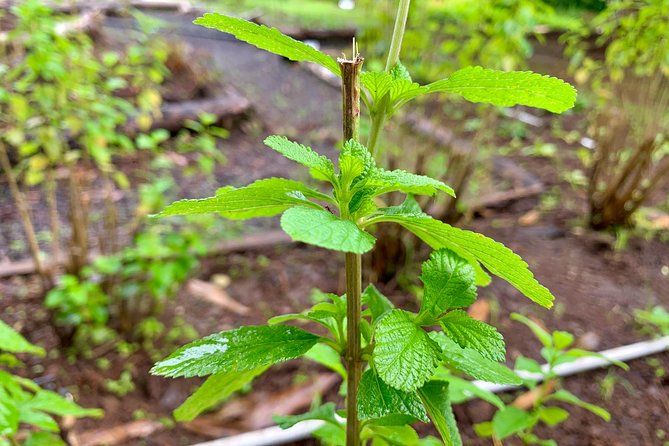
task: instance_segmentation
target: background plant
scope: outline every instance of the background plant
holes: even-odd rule
[[[22,336],[4,322],[0,320],[0,389],[0,445],[11,446],[21,444],[32,445],[47,444],[57,446],[68,444],[57,434],[61,431],[59,425],[54,417],[91,417],[100,418],[104,412],[98,409],[86,409],[55,392],[44,389],[34,382],[3,369],[7,367],[16,367],[22,364],[15,354],[28,354],[43,357],[45,350],[30,343]]]
[[[633,213],[663,185],[669,172],[669,143],[667,139],[669,124],[669,43],[664,37],[669,30],[666,13],[669,3],[665,0],[647,0],[641,1],[617,0],[611,2],[594,20],[584,23],[582,28],[563,37],[567,44],[567,53],[571,58],[571,66],[577,81],[589,85],[598,98],[590,117],[590,132],[598,145],[591,161],[588,194],[590,208],[589,223],[593,228],[601,229],[611,226],[628,224]]]
[[[527,445],[554,446],[558,444],[552,439],[541,439],[535,432],[535,428],[541,423],[553,428],[568,419],[571,412],[561,407],[552,405],[548,403],[562,403],[587,410],[608,422],[611,416],[604,408],[584,401],[562,387],[562,380],[556,369],[560,366],[584,357],[596,357],[608,360],[600,354],[577,348],[572,348],[574,337],[571,333],[557,330],[550,333],[535,322],[517,313],[512,313],[511,318],[527,326],[542,344],[541,356],[547,363],[542,367],[536,360],[522,356],[516,359],[515,370],[527,373],[531,376],[523,380],[530,391],[520,396],[510,405],[499,408],[490,422],[480,423],[474,426],[477,434],[483,437],[492,437],[498,442],[514,435]],[[629,369],[626,364],[615,361],[614,363],[625,370]]]
[[[517,376],[497,362],[504,358],[504,341],[493,327],[470,318],[461,309],[476,300],[476,286],[491,282],[484,268],[507,281],[532,300],[549,308],[554,296],[536,281],[524,262],[508,248],[484,236],[447,225],[422,212],[413,195],[452,194],[452,189],[441,181],[400,170],[390,171],[376,165],[379,135],[384,123],[404,104],[427,93],[444,92],[460,95],[471,101],[504,106],[523,104],[560,112],[572,106],[575,95],[573,88],[559,80],[525,72],[502,72],[473,67],[462,69],[448,78],[424,86],[414,82],[398,59],[410,2],[402,0],[400,4],[385,71],[360,73],[363,60],[353,51],[352,59],[334,59],[273,29],[219,14],[207,14],[195,23],[233,34],[239,39],[292,60],[314,62],[342,77],[344,143],[337,166],[329,159],[300,144],[279,136],[270,136],[264,141],[271,149],[308,168],[312,178],[327,184],[327,194],[290,179],[266,178],[240,188],[224,187],[212,198],[178,201],[162,211],[161,216],[215,213],[229,219],[238,220],[282,214],[280,227],[295,240],[345,253],[347,293],[320,304],[302,314],[275,319],[271,325],[249,326],[214,334],[184,346],[154,366],[153,373],[171,377],[210,376],[176,413],[179,419],[188,419],[240,388],[274,364],[305,355],[314,348],[333,350],[345,366],[347,393],[345,428],[334,416],[336,407],[330,402],[298,418],[324,420],[343,435],[350,446],[374,437],[376,444],[414,444],[419,439],[408,423],[431,418],[446,444],[461,444],[448,398],[448,382],[432,379],[440,362],[472,376],[497,382],[519,383]],[[382,223],[397,223],[415,234],[436,250],[423,267],[424,296],[418,314],[398,309],[370,285],[362,294],[361,255],[372,250],[376,240],[367,230]],[[373,120],[367,148],[359,142],[359,120],[361,95]],[[322,325],[329,334],[323,335],[280,323],[297,317]],[[394,192],[406,194],[406,200],[400,206],[385,206],[384,195]],[[438,324],[443,331],[426,330]],[[363,312],[361,306],[363,300],[368,308]]]

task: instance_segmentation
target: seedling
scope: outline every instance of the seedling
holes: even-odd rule
[[[503,383],[521,383],[518,377],[500,363],[506,355],[503,339],[494,327],[472,319],[461,309],[476,301],[477,286],[491,282],[487,271],[502,278],[539,305],[551,307],[554,297],[537,281],[524,261],[505,246],[480,234],[455,228],[423,213],[413,195],[453,194],[452,189],[441,181],[401,170],[388,171],[377,163],[379,136],[385,122],[403,105],[420,96],[437,92],[456,94],[474,102],[485,102],[500,106],[520,104],[539,107],[558,113],[574,105],[575,89],[560,80],[528,72],[503,72],[471,67],[457,71],[448,78],[424,86],[414,82],[398,60],[410,1],[400,1],[385,72],[362,72],[363,59],[354,50],[351,58],[337,60],[268,27],[218,14],[207,14],[194,23],[229,33],[243,41],[292,60],[317,63],[342,78],[344,139],[337,164],[310,148],[278,135],[266,138],[265,145],[308,169],[313,179],[325,183],[327,193],[286,178],[264,178],[242,188],[222,187],[213,197],[196,200],[182,200],[167,207],[160,216],[216,213],[233,221],[281,215],[281,228],[295,240],[345,254],[346,295],[327,294],[327,299],[302,313],[273,318],[268,325],[248,326],[213,334],[185,346],[154,366],[152,373],[169,377],[209,376],[208,380],[174,413],[178,420],[188,420],[237,391],[274,364],[304,356],[327,364],[346,378],[345,426],[335,417],[336,405],[328,402],[303,415],[280,420],[284,428],[306,419],[324,420],[330,430],[329,443],[356,445],[375,439],[375,444],[418,444],[418,436],[409,423],[432,420],[447,445],[462,444],[449,401],[448,381],[432,379],[441,363],[476,378]],[[417,314],[398,309],[371,284],[362,291],[361,255],[373,249],[376,239],[372,233],[378,224],[399,223],[435,250],[424,264],[421,278],[424,285],[422,304]],[[370,137],[366,146],[359,141],[360,98],[371,118]],[[298,319],[326,328],[318,334],[284,323]],[[400,206],[386,206],[383,201],[389,193],[404,193],[407,199]]]
[[[534,432],[535,427],[541,423],[553,427],[565,421],[571,415],[566,409],[548,404],[558,402],[582,408],[591,412],[608,422],[611,415],[602,407],[583,401],[575,395],[561,387],[561,380],[556,368],[560,365],[568,363],[583,357],[595,357],[602,358],[628,371],[628,366],[622,362],[610,360],[600,354],[577,348],[570,348],[574,342],[574,335],[564,331],[554,331],[550,333],[542,328],[539,324],[520,314],[512,313],[511,318],[526,325],[542,344],[541,355],[547,363],[543,368],[536,360],[522,356],[517,359],[515,370],[533,374],[533,378],[525,379],[524,384],[531,390],[518,398],[510,405],[500,408],[490,422],[481,423],[475,426],[476,433],[483,437],[493,437],[497,442],[515,435],[526,445],[557,446],[553,439],[541,439]]]
[[[26,436],[26,444],[45,444],[57,446],[66,445],[57,434],[61,429],[53,416],[90,417],[100,418],[103,414],[102,410],[83,408],[55,392],[43,389],[33,381],[13,374],[4,370],[0,370],[0,445],[18,445],[17,436]],[[26,339],[4,322],[0,320],[0,364],[20,365],[22,363],[13,355],[18,354],[30,354],[42,357],[46,354],[43,348],[30,344]],[[25,428],[30,425],[30,430]]]

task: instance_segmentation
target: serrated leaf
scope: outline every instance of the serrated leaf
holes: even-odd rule
[[[195,24],[232,34],[238,39],[262,49],[295,61],[305,61],[317,63],[331,71],[340,77],[340,68],[336,61],[329,56],[304,43],[283,34],[275,28],[269,28],[263,25],[259,25],[242,19],[215,13],[208,13],[194,21]]]
[[[504,439],[512,435],[522,431],[530,427],[536,422],[534,416],[531,414],[513,406],[508,406],[494,414],[492,422],[492,426],[495,437],[500,440]]]
[[[475,350],[468,348],[463,348],[449,338],[442,332],[431,332],[430,337],[439,344],[442,350],[441,357],[445,364],[476,379],[487,381],[492,383],[517,385],[522,383],[522,380],[511,370],[502,364],[488,359],[484,357]]]
[[[448,78],[430,84],[426,86],[429,92],[450,92],[459,94],[471,102],[483,102],[503,107],[508,107],[516,105],[523,105],[545,109],[554,113],[560,113],[574,106],[577,91],[571,85],[557,78],[542,75],[528,71],[522,72],[506,72],[476,67],[467,67],[457,71]]]
[[[45,412],[32,410],[24,407],[19,408],[19,422],[31,425],[48,432],[58,432],[60,429],[58,424],[54,418]]]
[[[334,166],[331,160],[325,156],[319,154],[309,147],[303,145],[289,140],[282,136],[274,135],[266,138],[264,142],[266,145],[289,159],[309,168],[312,176],[317,179],[332,182],[334,175]]]
[[[340,177],[340,182],[343,188],[349,185],[354,185],[363,180],[367,179],[373,172],[375,168],[375,161],[368,149],[356,140],[351,139],[345,142],[343,146],[339,157]]]
[[[445,381],[431,380],[426,383],[418,392],[431,419],[441,436],[445,446],[461,446],[462,442],[452,409],[449,394],[449,383]]]
[[[12,353],[29,353],[41,356],[45,355],[44,349],[29,342],[20,334],[0,319],[0,350],[6,351]]]
[[[414,174],[403,170],[397,170],[389,171],[382,169],[376,168],[367,180],[366,186],[377,187],[376,195],[379,195],[394,191],[399,191],[408,194],[435,196],[439,190],[455,197],[455,193],[451,187],[440,181],[426,176]]]
[[[366,88],[375,104],[389,92],[393,82],[392,76],[385,72],[363,72],[361,75],[361,84]]]
[[[218,190],[216,196],[203,199],[190,199],[178,201],[165,208],[158,216],[162,217],[167,216],[217,213],[228,219],[241,220],[259,217],[271,217],[277,215],[294,206],[307,206],[317,209],[323,209],[320,205],[307,200],[307,197],[323,199],[323,194],[311,189],[296,181],[279,178],[269,178],[256,181],[248,186],[240,188],[227,187]]]
[[[375,425],[403,425],[412,423],[417,420],[428,422],[427,414],[423,405],[415,392],[407,392],[393,388],[385,383],[372,369],[368,369],[361,377],[357,399],[358,419],[363,420],[373,420]]]
[[[424,292],[422,304],[416,322],[422,325],[432,325],[447,311],[453,308],[460,308],[472,304],[476,299],[477,293],[475,271],[471,264],[464,259],[448,249],[441,249],[432,252],[429,259],[423,263],[421,279],[424,284]]]
[[[335,420],[335,411],[336,407],[334,403],[327,403],[307,412],[299,415],[279,416],[274,416],[273,419],[276,424],[283,429],[287,429],[302,421],[311,420],[321,420],[332,423],[334,425],[339,425]]]
[[[566,390],[560,389],[546,398],[546,400],[555,400],[560,401],[580,407],[598,416],[607,422],[611,419],[610,413],[601,407],[584,401],[577,397],[577,396]]]
[[[460,310],[456,310],[449,313],[440,320],[440,325],[447,336],[463,348],[470,348],[477,351],[484,357],[494,361],[504,361],[506,352],[503,336],[493,327],[481,321],[476,320],[470,317],[465,311]]]
[[[434,249],[447,248],[452,250],[471,263],[478,261],[492,273],[505,280],[533,301],[545,307],[550,308],[554,299],[553,295],[535,279],[527,264],[516,254],[504,245],[481,234],[456,228],[425,215],[385,214],[374,219],[378,222],[383,221],[395,222],[403,226],[424,241]]]
[[[266,371],[269,366],[262,366],[255,369],[239,372],[231,372],[212,375],[191,395],[173,413],[176,420],[181,422],[190,421],[206,410],[224,401],[236,392],[240,390],[250,383],[253,379]]]
[[[302,207],[295,207],[286,211],[281,218],[281,227],[294,240],[337,251],[362,254],[371,250],[375,242],[375,238],[361,229],[351,221],[341,219],[327,211]]]
[[[151,370],[152,374],[170,377],[189,377],[248,371],[296,358],[304,354],[318,341],[319,337],[296,327],[281,325],[272,326],[248,326],[211,335],[181,347],[164,360],[157,363]]]
[[[390,300],[379,291],[373,284],[369,284],[360,297],[363,304],[367,305],[371,313],[373,323],[379,319],[388,312],[392,310],[394,306]]]
[[[399,390],[412,391],[423,385],[434,373],[439,361],[440,353],[438,345],[433,342],[425,331],[411,320],[410,313],[400,310],[392,310],[378,321],[375,332],[375,345],[373,353],[374,363],[378,374],[387,384]]]

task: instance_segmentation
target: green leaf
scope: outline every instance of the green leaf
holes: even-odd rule
[[[329,56],[304,43],[283,34],[275,28],[269,28],[263,25],[259,25],[242,19],[215,13],[208,13],[194,21],[195,24],[232,34],[238,39],[262,49],[287,58],[294,61],[304,61],[317,63],[331,71],[340,77],[340,68],[336,61]]]
[[[212,375],[191,395],[175,410],[173,414],[176,420],[181,422],[190,421],[206,410],[224,401],[236,392],[240,390],[253,381],[253,379],[266,371],[269,366],[263,366],[250,370],[238,372],[230,372]]]
[[[87,417],[101,418],[105,413],[100,409],[93,409],[83,408],[74,402],[67,399],[52,391],[41,389],[35,393],[33,398],[20,407],[31,410],[37,410],[47,412],[58,416]]]
[[[457,71],[448,78],[426,85],[428,92],[449,92],[459,94],[469,101],[474,102],[483,102],[503,107],[508,107],[516,105],[523,105],[545,109],[554,113],[560,113],[574,106],[577,91],[569,84],[559,79],[527,71],[523,72],[506,72],[487,69],[479,67],[468,67]]]
[[[367,305],[371,313],[373,323],[379,319],[394,308],[394,306],[390,300],[379,291],[373,284],[369,284],[360,297],[363,304]]]
[[[15,434],[17,432],[19,421],[19,410],[15,401],[5,388],[0,385],[0,436],[11,435]]]
[[[558,330],[553,332],[552,335],[553,341],[556,349],[561,350],[565,349],[574,343],[574,337],[570,332],[562,331]]]
[[[433,380],[428,382],[419,390],[419,394],[428,412],[430,417],[441,436],[445,446],[461,446],[462,442],[453,413],[449,396],[449,383],[444,381]]]
[[[366,186],[377,187],[375,195],[379,195],[395,191],[399,191],[408,194],[435,196],[439,190],[455,197],[455,193],[451,187],[440,181],[427,176],[419,175],[402,170],[397,170],[389,171],[378,168],[373,171],[367,180]]]
[[[536,360],[522,356],[519,356],[516,360],[514,369],[518,371],[525,371],[529,372],[543,375],[544,371],[542,369],[540,364]]]
[[[282,136],[273,135],[266,138],[264,143],[271,148],[289,159],[309,168],[312,176],[317,179],[332,182],[335,175],[332,161],[326,157],[319,154],[309,147],[303,145],[289,140]]]
[[[526,317],[518,313],[513,313],[509,316],[512,320],[520,322],[528,327],[534,334],[542,344],[545,348],[552,348],[553,344],[553,339],[549,332],[544,329],[540,325]]]
[[[240,188],[226,187],[218,190],[216,196],[202,199],[190,199],[178,201],[165,208],[158,216],[162,217],[167,216],[217,213],[228,219],[241,220],[259,217],[271,217],[277,215],[294,206],[307,206],[318,209],[323,209],[320,205],[307,200],[307,197],[323,199],[323,194],[309,188],[298,182],[286,179],[276,178],[270,178],[257,181],[245,187]]]
[[[338,352],[328,345],[322,343],[318,343],[311,348],[304,356],[305,358],[318,363],[338,373],[342,378],[346,378],[347,374],[345,369],[341,361],[341,357]]]
[[[439,346],[433,342],[425,331],[411,320],[412,314],[401,310],[393,310],[378,321],[375,332],[375,345],[373,353],[374,363],[378,374],[387,384],[399,390],[412,391],[418,388],[432,376],[439,361]]]
[[[53,417],[44,412],[31,410],[24,407],[19,408],[19,422],[31,425],[45,431],[52,432],[59,432],[60,429],[58,424]]]
[[[45,352],[43,348],[34,345],[29,342],[20,334],[0,319],[0,350],[2,350],[13,353],[31,353],[40,356],[44,356]]]
[[[451,374],[442,377],[438,372],[437,376],[448,381],[449,383],[449,393],[452,404],[459,404],[470,400],[474,398],[478,398],[487,402],[500,409],[504,408],[504,403],[498,396],[491,392],[477,386],[470,381],[458,377]]]
[[[503,384],[510,384],[517,385],[522,383],[522,380],[512,371],[500,363],[487,359],[475,350],[468,348],[462,348],[443,333],[439,332],[430,332],[431,338],[439,344],[442,350],[442,358],[447,365],[468,375],[474,378],[494,383]]]
[[[431,253],[430,258],[423,263],[421,279],[424,284],[424,296],[418,316],[417,323],[424,325],[432,325],[447,311],[453,308],[461,308],[471,304],[475,301],[477,293],[475,282],[475,271],[469,262],[448,249],[440,249]]]
[[[363,72],[361,75],[361,83],[367,90],[373,102],[372,106],[377,105],[380,100],[387,94],[389,93],[393,83],[393,78],[389,73],[383,72]]]
[[[561,408],[557,407],[541,407],[538,412],[539,418],[546,424],[551,427],[555,426],[566,420],[570,416],[569,412]]]
[[[294,240],[337,251],[362,254],[371,250],[375,242],[375,238],[361,229],[352,221],[342,220],[328,211],[301,207],[296,207],[286,211],[281,218],[281,227]]]
[[[67,444],[57,435],[51,433],[45,432],[33,432],[27,439],[23,444],[23,446],[67,446]]]
[[[573,394],[564,389],[560,389],[549,396],[545,400],[555,400],[564,402],[587,410],[608,422],[611,418],[609,412],[599,406],[583,401]]]
[[[366,179],[374,172],[375,166],[375,161],[368,149],[356,140],[351,139],[345,142],[343,146],[339,157],[340,179],[340,185],[343,189],[348,186],[359,182]]]
[[[526,296],[535,302],[550,309],[554,299],[553,295],[535,279],[527,264],[516,254],[505,246],[481,234],[456,228],[425,215],[418,216],[414,214],[407,215],[397,214],[386,214],[373,218],[374,222],[388,221],[399,223],[424,241],[434,249],[447,248],[452,250],[471,263],[478,261],[492,273],[504,279]]]
[[[169,377],[189,377],[248,371],[296,358],[304,354],[318,341],[319,337],[296,327],[281,325],[272,326],[248,326],[211,335],[181,347],[164,360],[159,362],[152,368],[151,373]]]
[[[534,417],[529,413],[512,406],[508,406],[497,412],[493,418],[492,425],[494,434],[497,439],[501,440],[531,427],[536,421]]]
[[[302,421],[311,420],[321,420],[332,423],[332,424],[337,426],[340,424],[335,421],[335,411],[336,407],[334,403],[327,403],[307,412],[299,415],[279,416],[273,416],[273,421],[283,429],[287,429]]]
[[[457,310],[449,313],[440,320],[441,327],[450,339],[454,340],[461,348],[470,348],[477,351],[485,358],[495,361],[504,361],[506,352],[503,337],[495,328],[483,322],[473,319],[464,310]]]
[[[407,392],[395,389],[386,384],[372,369],[368,369],[361,377],[357,399],[358,419],[363,420],[373,420],[375,425],[401,425],[410,424],[417,420],[428,422],[427,414],[423,405],[415,392]]]
[[[372,441],[372,446],[419,446],[419,438],[417,432],[411,427],[406,425],[402,426],[386,426],[370,425],[368,428],[371,433]]]

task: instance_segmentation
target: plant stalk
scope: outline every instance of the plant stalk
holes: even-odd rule
[[[50,273],[45,267],[40,257],[40,250],[30,212],[24,196],[18,185],[17,179],[13,172],[5,144],[0,143],[0,165],[5,173],[9,184],[11,194],[17,206],[19,214],[26,236],[30,253],[36,269],[42,280],[45,289],[51,288],[53,281]]]
[[[385,69],[388,73],[398,62],[410,6],[410,0],[399,0],[397,12],[387,60]],[[385,122],[388,105],[388,99],[386,95],[377,108],[375,115],[372,117],[371,128],[367,143],[367,146],[373,156],[375,155],[379,136]]]
[[[361,285],[362,279],[361,254],[345,253],[345,261],[347,308],[347,343],[345,357],[348,378],[347,383],[346,414],[347,421],[346,434],[346,446],[360,446],[360,425],[357,412],[357,396],[359,383],[362,371],[361,346]],[[357,141],[359,137],[360,99],[360,75],[363,59],[357,54],[353,54],[351,60],[339,59],[342,75],[343,136],[345,141],[353,139]],[[341,214],[342,218],[353,220],[348,210],[349,200],[345,199],[341,206]]]

